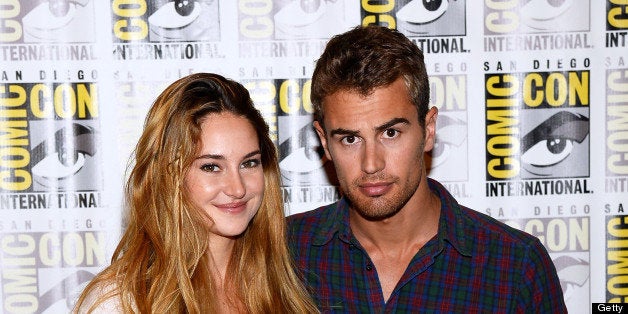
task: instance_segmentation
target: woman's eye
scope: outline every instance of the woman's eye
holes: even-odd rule
[[[217,165],[213,164],[205,164],[200,167],[200,168],[202,171],[209,172],[214,172],[219,170],[219,167]]]
[[[245,161],[242,165],[242,168],[254,168],[260,165],[261,164],[261,160],[257,159],[251,159],[253,160],[249,160]]]

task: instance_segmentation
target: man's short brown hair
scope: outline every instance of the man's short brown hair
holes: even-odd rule
[[[369,95],[374,89],[388,86],[402,76],[406,84],[411,102],[416,106],[421,127],[425,125],[425,117],[429,108],[429,84],[422,51],[411,41],[398,31],[379,26],[358,26],[350,31],[334,36],[328,43],[323,53],[316,63],[313,75],[311,97],[314,109],[314,118],[324,127],[322,104],[324,98],[338,91],[343,90],[353,91],[365,96]]]

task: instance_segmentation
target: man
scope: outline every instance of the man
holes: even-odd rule
[[[426,176],[424,154],[434,147],[437,112],[436,108],[429,109],[429,86],[422,53],[414,44],[399,32],[376,26],[356,28],[331,39],[316,65],[312,82],[312,100],[315,110],[314,126],[328,158],[333,161],[343,196],[338,202],[314,210],[289,217],[289,240],[297,265],[322,312],[379,313],[405,312],[490,313],[560,313],[566,310],[556,271],[546,251],[538,239],[458,204],[442,185]]]

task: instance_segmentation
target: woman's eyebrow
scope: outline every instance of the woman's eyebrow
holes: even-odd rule
[[[199,156],[195,159],[213,159],[222,160],[226,159],[224,155],[216,154],[206,154]],[[248,153],[242,158],[244,159],[249,158],[256,155],[261,154],[261,152],[259,149]]]

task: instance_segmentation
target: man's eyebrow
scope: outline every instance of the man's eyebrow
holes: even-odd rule
[[[376,132],[381,132],[392,127],[393,126],[399,124],[410,124],[409,120],[405,118],[394,118],[389,121],[375,128]],[[359,135],[361,133],[358,131],[345,129],[343,128],[336,128],[338,129],[334,129],[329,133],[332,137],[336,135],[355,136]]]
[[[405,118],[393,118],[393,119],[377,127],[376,126],[376,131],[380,132],[388,129],[398,124],[410,124],[409,120],[408,120]]]
[[[339,128],[331,130],[330,135],[332,137],[336,135],[342,135],[355,136],[359,135],[359,131],[345,129],[343,128]]]

